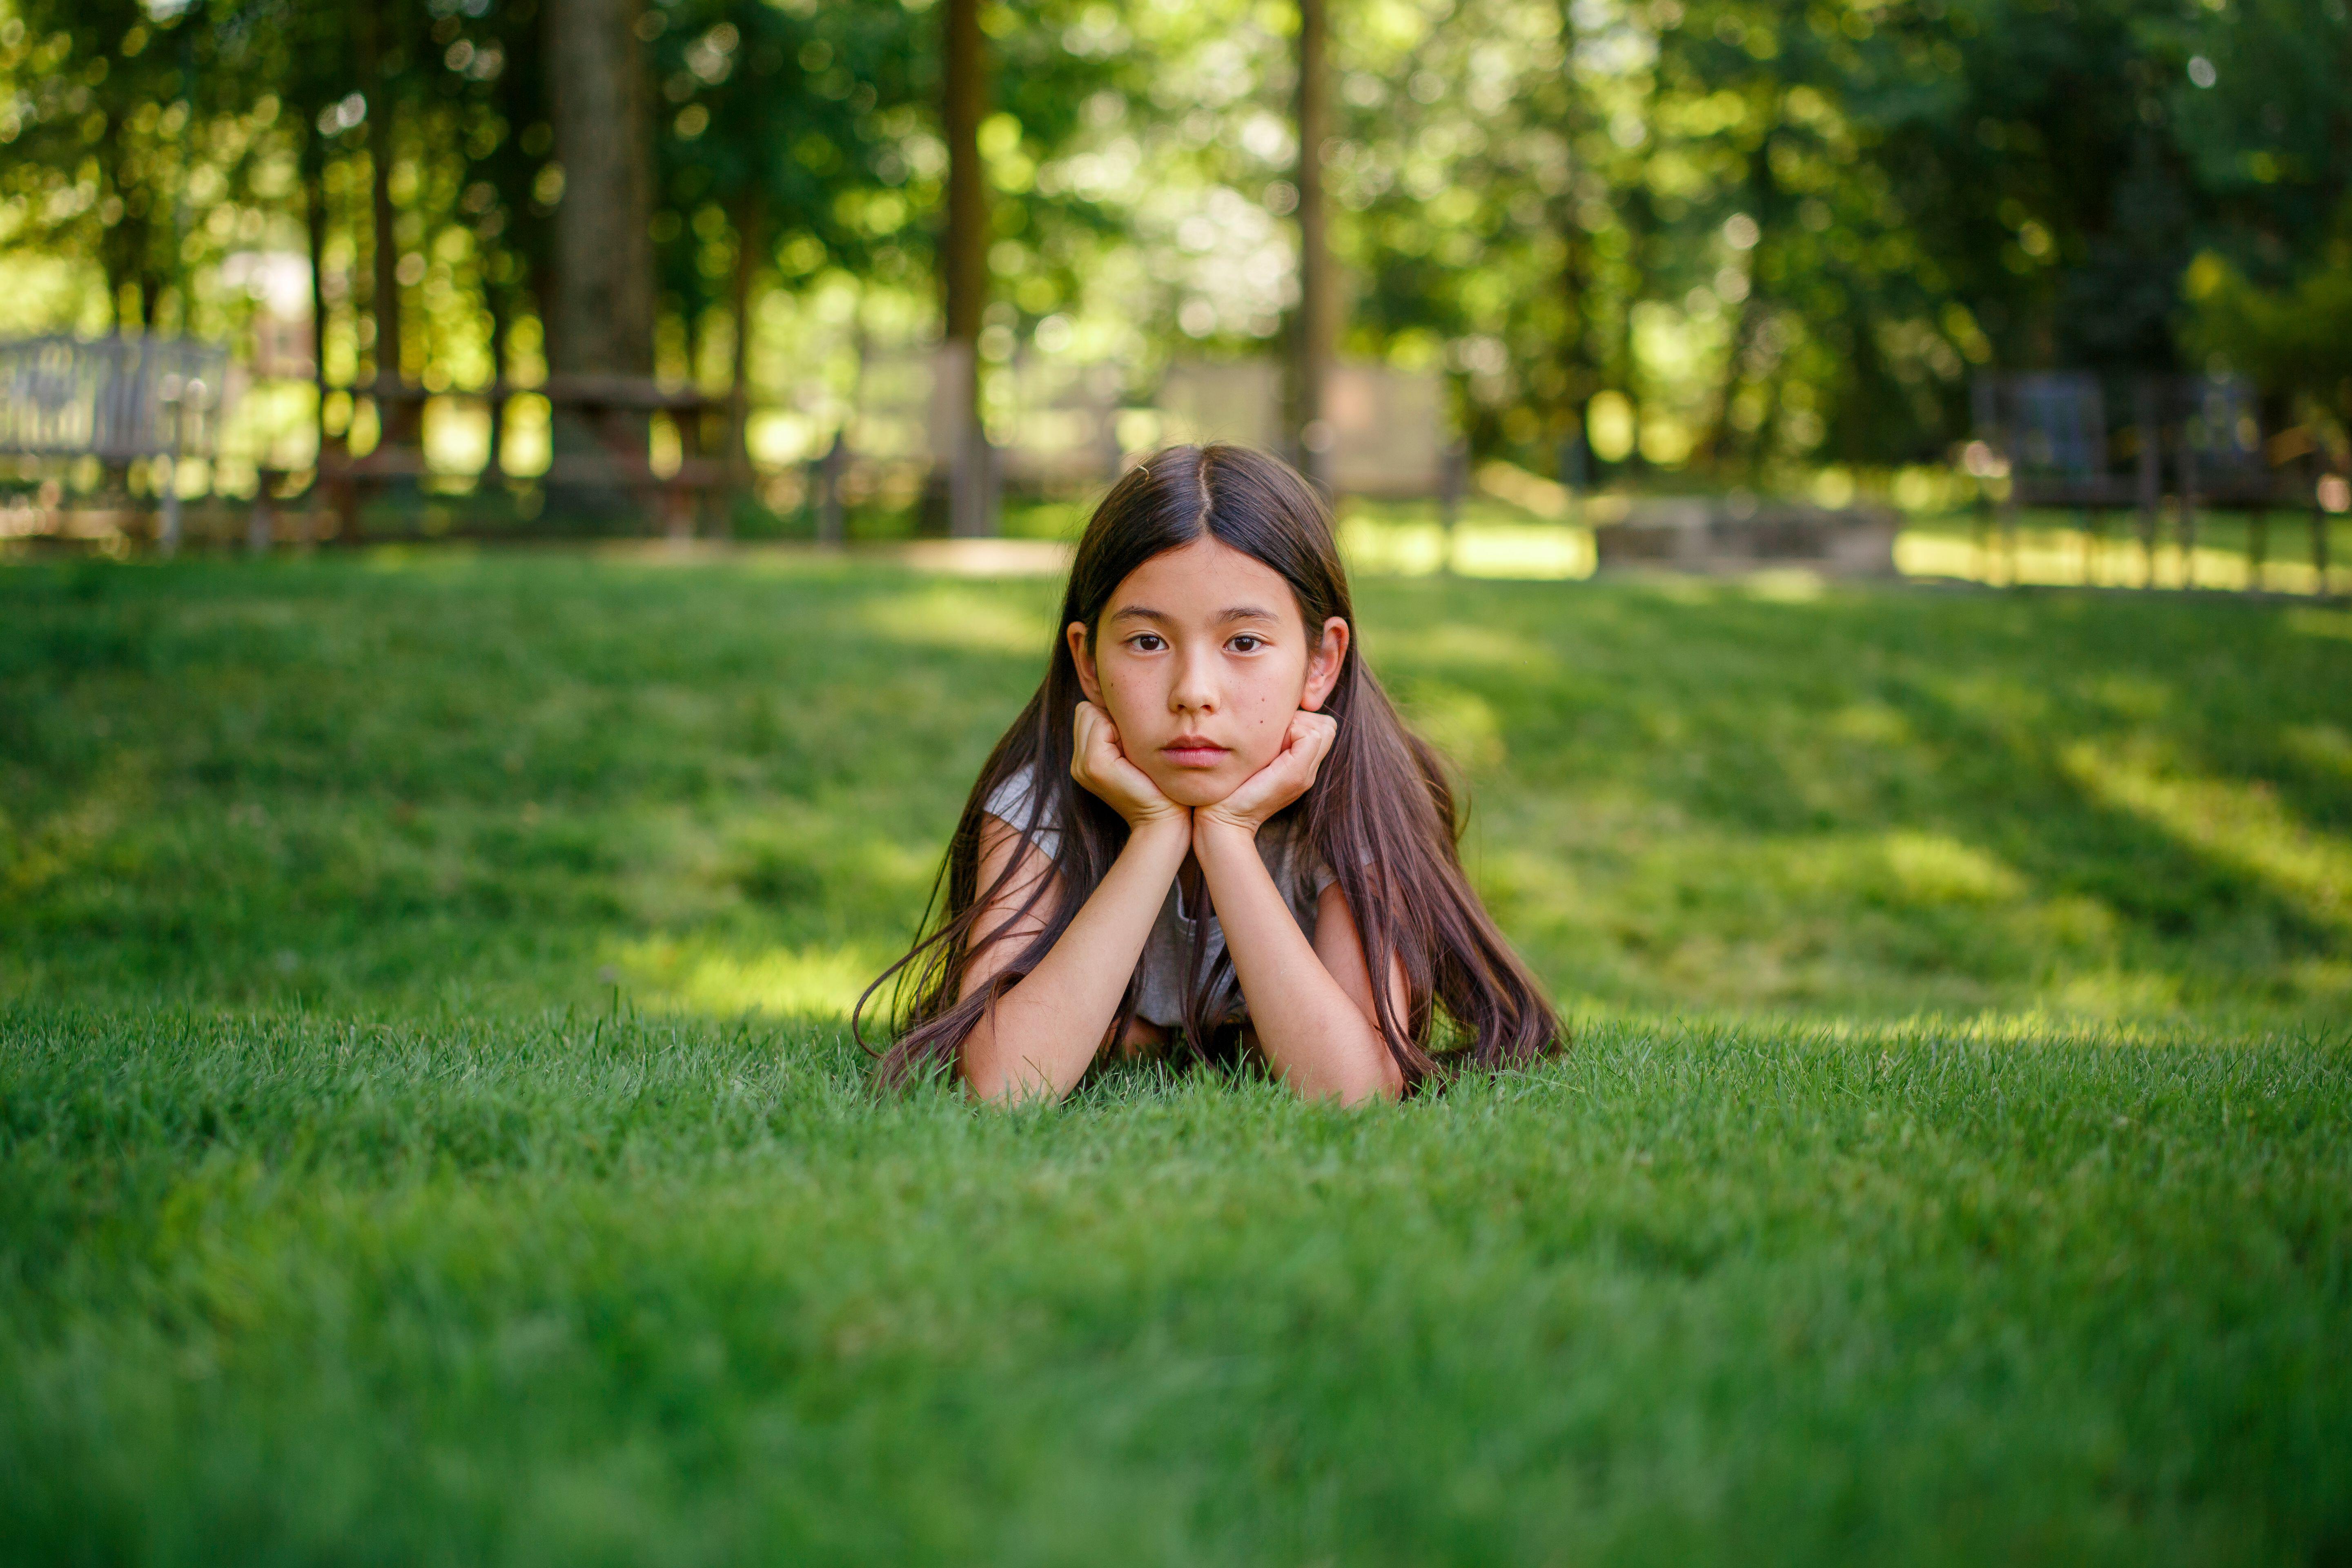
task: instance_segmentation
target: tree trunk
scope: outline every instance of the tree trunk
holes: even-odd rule
[[[326,199],[323,183],[324,151],[315,132],[306,134],[301,170],[304,196],[304,215],[310,267],[310,343],[313,358],[314,409],[318,466],[323,474],[331,448],[326,420],[326,405],[330,389],[324,354],[326,337],[326,296],[323,276],[327,223]]]
[[[1654,215],[1645,188],[1634,190],[1628,197],[1622,216],[1628,237],[1624,267],[1627,276],[1616,355],[1620,385],[1631,413],[1631,444],[1622,462],[1622,472],[1631,477],[1643,473],[1647,463],[1642,447],[1642,412],[1640,363],[1637,342],[1637,307],[1647,299]]]
[[[1298,151],[1297,176],[1299,225],[1299,301],[1292,326],[1291,433],[1297,460],[1309,478],[1329,489],[1332,434],[1326,415],[1326,390],[1336,351],[1338,326],[1335,284],[1329,257],[1321,147],[1328,133],[1328,0],[1299,0],[1296,113]]]
[[[421,431],[423,407],[397,395],[403,386],[403,321],[397,215],[391,194],[394,151],[394,114],[390,86],[391,64],[388,58],[389,5],[379,0],[362,8],[357,30],[362,86],[368,105],[368,151],[371,166],[372,313],[375,327],[374,358],[379,448],[388,451],[413,447]]]
[[[488,408],[488,424],[487,447],[481,485],[496,485],[503,476],[503,426],[507,410],[506,388],[510,379],[508,352],[508,335],[511,327],[511,295],[508,286],[493,283],[485,291],[489,321],[492,391]]]
[[[1559,456],[1559,482],[1573,491],[1588,488],[1591,475],[1585,410],[1600,382],[1591,346],[1592,253],[1589,236],[1582,229],[1573,189],[1563,201],[1559,232],[1564,250],[1560,279],[1563,321],[1559,347],[1561,382],[1559,408],[1555,419]]]
[[[937,373],[946,380],[940,395],[949,461],[946,488],[948,532],[963,537],[990,531],[985,439],[979,417],[978,344],[987,306],[989,226],[985,176],[977,139],[985,110],[986,69],[979,16],[980,0],[948,0],[943,7],[944,82],[942,118],[950,160],[946,224],[940,269],[944,294],[944,342]]]
[[[545,13],[556,153],[564,175],[563,192],[555,216],[555,317],[548,325],[550,368],[559,374],[648,375],[652,364],[653,271],[649,234],[649,136],[641,55],[635,33],[640,0],[550,0]]]
[[[1591,467],[1585,410],[1599,385],[1599,371],[1592,347],[1594,275],[1592,241],[1582,222],[1577,185],[1579,151],[1585,130],[1576,69],[1578,33],[1573,3],[1559,5],[1562,101],[1559,131],[1569,151],[1570,176],[1557,206],[1563,258],[1560,278],[1563,321],[1559,346],[1561,388],[1554,420],[1558,456],[1558,482],[1572,491],[1581,491],[1590,485]]]
[[[1745,363],[1767,312],[1761,290],[1761,261],[1767,237],[1778,226],[1777,185],[1769,163],[1770,126],[1751,153],[1747,186],[1758,238],[1747,249],[1748,287],[1738,308],[1707,429],[1695,456],[1720,478],[1725,456],[1732,443],[1732,416],[1737,397],[1746,380]],[[1750,471],[1756,467],[1751,452]]]
[[[730,308],[733,329],[730,387],[728,456],[731,489],[739,493],[749,488],[751,471],[748,437],[750,344],[752,331],[752,287],[765,233],[765,201],[756,189],[739,201],[734,221],[736,257],[730,285]]]
[[[553,310],[546,324],[548,364],[555,376],[651,377],[654,320],[654,271],[649,234],[651,142],[644,63],[637,34],[642,0],[548,0],[544,13],[544,40],[556,153],[565,182],[554,219]],[[646,456],[647,419],[641,414],[556,405],[551,432],[558,464],[610,458],[609,477],[561,487],[565,505],[611,518],[633,509],[624,486]]]

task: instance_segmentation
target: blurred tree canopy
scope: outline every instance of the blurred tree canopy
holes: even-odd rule
[[[2345,0],[1331,0],[1334,132],[1316,150],[1331,194],[1346,353],[1446,372],[1475,445],[1549,472],[1580,435],[1601,459],[1755,476],[1793,464],[1933,460],[1967,429],[1969,374],[1978,366],[2242,370],[2336,443],[2352,405],[2352,26]],[[563,256],[553,215],[570,195],[551,96],[546,0],[0,0],[0,247],[73,279],[45,295],[58,327],[234,332],[261,303],[233,257],[283,253],[308,258],[321,407],[386,373],[440,389],[541,374]],[[979,144],[989,192],[987,362],[1034,351],[1117,364],[1139,385],[1171,355],[1272,353],[1296,300],[1295,5],[1285,0],[992,0],[978,8],[990,68]],[[577,0],[620,16],[640,51],[656,364],[663,375],[789,403],[824,321],[912,339],[937,329],[938,247],[950,156],[940,121],[942,0]]]

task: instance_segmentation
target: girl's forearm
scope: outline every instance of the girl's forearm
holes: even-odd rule
[[[961,1048],[961,1070],[972,1093],[985,1100],[1063,1097],[1079,1081],[1106,1037],[1168,891],[1190,847],[1190,823],[1181,816],[1134,830],[1112,867],[1042,962],[984,1012]]]
[[[1198,857],[1262,1050],[1276,1075],[1308,1099],[1334,1097],[1349,1105],[1374,1095],[1393,1099],[1402,1089],[1402,1075],[1377,1029],[1326,968],[1268,872],[1247,830],[1205,822],[1194,835],[1193,852]]]

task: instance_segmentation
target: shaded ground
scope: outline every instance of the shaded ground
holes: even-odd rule
[[[949,582],[787,556],[673,569],[570,555],[147,569],[14,569],[0,580],[0,992],[375,1008],[445,997],[524,1007],[633,996],[708,1012],[836,1010],[907,936],[976,763],[1035,680],[1051,632],[1052,584]],[[1364,586],[1365,646],[1411,711],[1465,765],[1477,806],[1466,851],[1490,900],[1571,1008],[1789,1007],[1834,1016],[2026,1013],[2160,1025],[2327,1016],[2352,997],[2352,614],[2320,607],[1859,591],[1773,598],[1738,587],[1372,580]]]

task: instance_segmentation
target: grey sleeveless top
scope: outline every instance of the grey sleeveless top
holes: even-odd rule
[[[1193,975],[1189,971],[1198,923],[1185,907],[1181,876],[1171,887],[1138,963],[1138,1017],[1163,1027],[1181,1026]],[[1320,893],[1337,879],[1305,840],[1297,813],[1286,813],[1264,825],[1256,836],[1256,847],[1277,889],[1310,942],[1316,934]],[[1031,816],[1034,775],[1025,772],[998,785],[982,808],[1019,832]],[[1204,974],[1224,950],[1223,928],[1213,913],[1208,913],[1201,971]],[[1050,858],[1059,849],[1060,829],[1043,823],[1024,833],[1029,841]],[[1246,1017],[1245,1005],[1237,1000],[1225,1023],[1238,1022]]]

